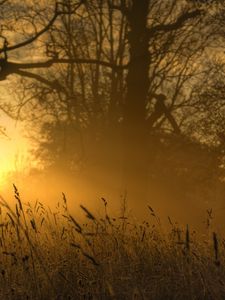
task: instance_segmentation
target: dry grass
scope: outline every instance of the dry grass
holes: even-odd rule
[[[106,214],[101,218],[97,217],[85,207],[80,206],[86,218],[84,223],[79,223],[75,217],[71,215],[67,208],[67,201],[64,194],[62,202],[58,204],[56,209],[53,213],[38,201],[34,206],[23,203],[15,186],[16,208],[11,207],[1,198],[0,227],[0,299],[128,299],[225,299],[225,242],[214,232],[210,232],[210,224],[205,235],[200,237],[188,227],[182,230],[169,219],[170,232],[164,232],[161,226],[160,221],[153,209],[149,207],[149,222],[144,222],[140,224],[133,224],[123,211],[123,217],[113,218],[108,214],[106,200],[102,199]]]

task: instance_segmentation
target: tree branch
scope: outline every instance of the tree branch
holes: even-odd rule
[[[180,134],[181,132],[181,131],[176,121],[171,112],[165,104],[164,101],[166,100],[166,96],[164,94],[160,94],[152,93],[152,95],[150,96],[154,97],[157,101],[155,105],[155,108],[153,112],[149,118],[147,120],[147,124],[149,129],[151,130],[155,123],[157,121],[164,115],[171,125],[173,129],[176,134]]]
[[[120,5],[117,5],[110,1],[108,1],[109,8],[111,9],[120,11],[123,15],[129,18],[130,14],[130,12],[124,1],[123,2],[122,0]]]
[[[186,12],[178,17],[176,21],[173,23],[165,24],[161,24],[157,25],[152,28],[148,30],[148,32],[150,36],[155,34],[161,31],[162,32],[166,32],[176,30],[182,27],[186,21],[190,20],[195,18],[201,14],[202,10],[197,10],[190,12]]]
[[[66,59],[54,58],[47,61],[42,62],[28,63],[23,63],[5,62],[5,69],[9,68],[10,70],[29,69],[33,69],[48,68],[54,65],[55,64],[69,64],[73,63],[80,64],[94,64],[103,66],[111,68],[116,70],[127,69],[129,65],[117,65],[109,62],[103,61],[96,59],[90,59],[76,58]]]
[[[54,90],[56,90],[60,92],[64,92],[64,90],[63,88],[57,80],[51,81],[48,80],[42,77],[41,75],[25,71],[21,70],[17,70],[13,73],[19,75],[21,75],[20,76],[29,78],[34,79],[48,86]]]
[[[12,51],[13,50],[26,46],[30,44],[36,40],[42,35],[50,29],[50,28],[54,23],[59,15],[68,14],[73,13],[79,8],[83,1],[81,1],[76,7],[76,9],[71,12],[69,12],[59,11],[59,3],[56,2],[54,15],[47,25],[33,36],[30,38],[20,43],[16,44],[12,46],[7,46],[6,48],[0,49],[0,54],[4,52]]]

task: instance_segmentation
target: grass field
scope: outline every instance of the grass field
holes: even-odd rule
[[[148,207],[150,219],[140,224],[132,222],[132,218],[127,218],[125,211],[118,217],[109,216],[107,200],[102,199],[105,212],[102,217],[97,217],[85,207],[81,206],[84,217],[82,222],[71,215],[67,208],[67,201],[64,195],[53,212],[38,201],[32,206],[23,202],[15,186],[15,206],[11,207],[1,198],[0,229],[0,299],[136,299],[216,299],[225,299],[225,241],[212,230],[210,224],[211,212],[208,210],[208,222],[205,234],[200,234],[191,231],[189,227],[181,228],[168,219],[169,230],[164,230],[160,224],[160,220],[152,208]]]

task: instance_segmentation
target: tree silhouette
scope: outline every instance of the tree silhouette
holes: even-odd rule
[[[103,0],[81,1],[77,2],[64,0],[56,3],[53,14],[47,23],[30,37],[21,42],[10,45],[6,36],[2,35],[4,42],[0,52],[2,56],[0,77],[3,81],[13,74],[42,83],[41,92],[37,98],[41,95],[43,108],[46,104],[47,94],[57,95],[62,98],[61,104],[66,105],[68,113],[72,111],[72,107],[77,100],[72,103],[71,99],[82,97],[82,104],[88,114],[88,123],[95,133],[102,129],[109,120],[115,123],[123,133],[123,151],[125,179],[127,187],[131,193],[146,198],[148,179],[150,145],[149,133],[156,127],[168,126],[174,134],[181,134],[182,129],[177,116],[173,111],[180,108],[182,104],[179,97],[186,81],[196,74],[190,66],[196,56],[204,50],[205,43],[209,38],[206,33],[200,42],[194,29],[196,25],[200,29],[206,25],[201,21],[205,15],[205,9],[184,1],[180,2],[172,1],[168,4],[159,1],[141,0],[125,1]],[[44,41],[45,55],[42,61],[26,62],[25,58],[21,63],[10,60],[9,55],[12,51],[22,49],[37,42],[44,34],[48,38]],[[71,39],[73,28],[81,21],[83,25],[86,19],[87,26],[82,28],[86,33],[86,40],[78,38],[74,43]],[[66,73],[66,85],[64,75],[55,79],[53,75],[48,76],[47,72],[58,70],[62,66],[67,69]],[[96,130],[100,110],[109,112],[104,120]],[[85,94],[87,89],[92,89],[91,96],[93,100],[93,105],[87,104]],[[117,24],[119,28],[117,35],[118,51],[115,55],[115,37],[112,32]],[[86,68],[89,77],[88,86],[84,84],[84,73],[78,66]],[[74,86],[76,76],[80,78],[81,91],[77,92]],[[59,22],[64,22],[69,30],[64,33]],[[65,23],[65,17],[75,16],[77,22],[70,20]],[[72,118],[78,120],[77,114],[78,108],[76,105]],[[94,47],[95,51],[89,53],[85,52],[85,48]],[[107,96],[101,92],[107,86]],[[67,42],[61,48],[60,44],[63,39]],[[91,25],[92,37],[88,36],[89,29]],[[135,192],[133,186],[138,186]],[[177,98],[181,103],[176,104]],[[121,112],[117,112],[118,105]],[[57,110],[62,111],[62,106]],[[56,40],[62,34],[61,39]],[[153,99],[157,100],[154,105]]]

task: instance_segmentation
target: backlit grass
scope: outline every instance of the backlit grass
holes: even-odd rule
[[[69,212],[65,195],[54,211],[49,210],[45,205],[38,201],[32,206],[21,199],[18,191],[15,186],[15,206],[11,207],[1,198],[0,225],[0,299],[164,299],[225,299],[225,244],[222,238],[212,231],[209,222],[204,236],[191,231],[188,226],[181,229],[169,219],[168,224],[170,229],[165,231],[160,224],[160,220],[151,207],[146,207],[149,211],[149,219],[139,224],[126,217],[125,211],[121,216],[113,217],[109,214],[107,200],[102,199],[105,212],[103,216],[98,217],[86,207],[80,206],[85,218],[82,222]],[[210,210],[208,213],[210,221]]]

